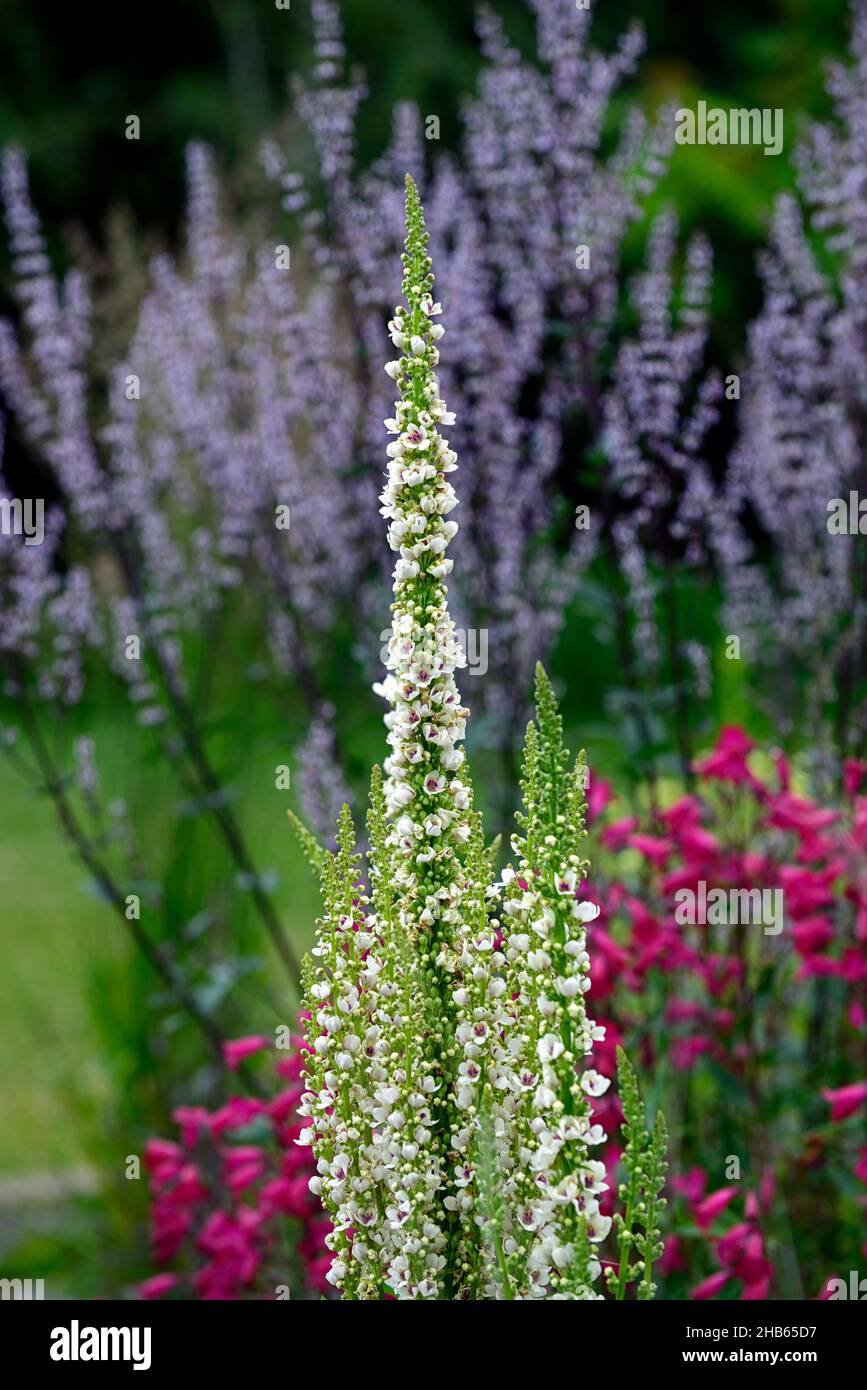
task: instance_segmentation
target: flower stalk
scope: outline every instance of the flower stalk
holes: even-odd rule
[[[422,209],[413,180],[407,177],[403,297],[388,327],[399,356],[385,367],[400,392],[390,419],[387,481],[380,500],[396,562],[387,673],[377,690],[387,701],[388,758],[371,778],[366,883],[348,806],[339,813],[336,851],[307,856],[320,864],[324,910],[305,975],[308,1056],[301,1112],[308,1122],[298,1142],[312,1146],[317,1172],[311,1183],[332,1220],[330,1281],[349,1299],[458,1299],[600,1299],[597,1248],[612,1227],[598,1200],[608,1188],[604,1164],[590,1155],[607,1137],[593,1118],[592,1103],[611,1083],[586,1063],[604,1032],[585,1012],[590,965],[584,928],[600,911],[576,896],[584,874],[584,757],[570,761],[552,686],[540,666],[536,675],[537,722],[527,729],[522,782],[524,808],[512,846],[518,865],[495,875],[496,847],[486,847],[463,747],[467,718],[454,677],[463,660],[448,607],[446,550],[458,527],[450,515],[458,503],[449,477],[458,462],[441,430],[454,421],[440,395],[436,371],[441,336]]]

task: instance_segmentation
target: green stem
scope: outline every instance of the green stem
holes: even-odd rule
[[[626,1288],[628,1278],[629,1264],[628,1252],[631,1242],[633,1213],[637,1196],[637,1184],[635,1178],[631,1176],[623,1230],[620,1237],[620,1258],[616,1299],[620,1301],[625,1300]]]

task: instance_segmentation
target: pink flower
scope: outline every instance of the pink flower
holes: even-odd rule
[[[672,999],[666,1007],[666,1019],[672,1023],[698,1021],[704,1017],[705,1007],[697,1002],[680,999]]]
[[[844,1120],[857,1111],[867,1098],[867,1080],[845,1086],[836,1090],[824,1088],[821,1093],[823,1098],[831,1105],[831,1120],[837,1122]]]
[[[855,1000],[850,1005],[848,1012],[849,1021],[854,1030],[863,1031],[867,1030],[867,1011],[859,1001]]]
[[[686,1266],[680,1238],[676,1235],[670,1235],[665,1239],[663,1253],[660,1258],[659,1265],[660,1272],[666,1275],[678,1272]]]
[[[284,1177],[275,1179],[264,1186],[261,1192],[263,1204],[274,1207],[289,1216],[303,1217],[310,1208],[310,1196],[306,1172],[304,1176],[290,1180]]]
[[[695,827],[700,823],[701,815],[701,804],[695,796],[687,795],[682,797],[670,807],[660,813],[660,818],[665,824],[671,833],[678,834],[689,828]]]
[[[704,758],[694,762],[695,770],[701,775],[709,778],[730,781],[736,784],[746,784],[758,793],[762,793],[764,789],[756,777],[751,773],[746,764],[746,757],[755,744],[743,731],[735,726],[726,726],[722,730],[713,751]]]
[[[705,1191],[707,1183],[707,1175],[701,1167],[694,1167],[685,1173],[674,1177],[672,1185],[675,1191],[681,1194],[691,1203],[697,1203],[702,1197]]]
[[[187,1163],[182,1168],[175,1183],[166,1195],[167,1199],[177,1206],[186,1206],[195,1205],[207,1198],[208,1194],[208,1189],[202,1181],[197,1164]]]
[[[587,793],[587,817],[588,823],[595,821],[603,812],[613,799],[613,791],[610,781],[593,777]]]
[[[146,1300],[153,1300],[163,1296],[177,1286],[180,1282],[180,1276],[173,1273],[167,1272],[155,1275],[144,1281],[138,1287],[139,1295]]]
[[[716,1243],[717,1256],[723,1265],[734,1266],[743,1251],[746,1239],[750,1235],[752,1228],[749,1222],[743,1222],[729,1229]]]
[[[634,817],[627,817],[611,824],[602,831],[602,842],[606,847],[616,851],[623,848],[628,838],[638,825],[638,819]]]
[[[670,1049],[671,1064],[679,1071],[689,1071],[700,1056],[710,1053],[714,1050],[713,1038],[706,1036],[678,1037],[673,1040]]]
[[[740,1301],[763,1301],[767,1300],[770,1287],[771,1278],[771,1274],[763,1274],[758,1280],[745,1286],[740,1296]]]
[[[224,1059],[228,1068],[233,1071],[237,1070],[241,1062],[247,1057],[270,1046],[272,1042],[270,1038],[258,1035],[253,1035],[224,1043],[223,1050]]]
[[[286,1080],[294,1080],[300,1078],[303,1067],[303,1051],[308,1050],[304,1039],[293,1035],[290,1039],[291,1046],[293,1050],[280,1058],[276,1065],[277,1074]]]
[[[657,867],[662,868],[672,852],[673,846],[671,840],[656,837],[641,833],[637,833],[630,836],[627,842],[630,847],[636,849],[646,858]]]
[[[303,1092],[303,1088],[299,1086],[283,1090],[267,1105],[267,1109],[272,1118],[278,1121],[282,1121],[295,1114]]]
[[[768,824],[784,829],[790,829],[800,833],[815,833],[833,824],[837,819],[837,813],[833,810],[819,808],[805,798],[788,793],[780,793],[773,802]]]
[[[218,1137],[225,1131],[244,1127],[255,1117],[265,1112],[266,1108],[265,1103],[253,1097],[235,1097],[229,1101],[219,1110],[213,1113],[210,1118],[210,1129],[213,1136]]]
[[[173,1121],[181,1126],[183,1146],[188,1149],[195,1147],[200,1131],[207,1126],[209,1118],[208,1112],[202,1107],[182,1107],[175,1108],[172,1114]]]
[[[144,1167],[151,1173],[153,1190],[158,1191],[172,1182],[183,1167],[185,1155],[180,1146],[169,1141],[154,1139],[147,1141],[144,1147]]]
[[[224,1156],[224,1177],[232,1193],[237,1194],[243,1191],[261,1178],[266,1170],[266,1159],[263,1150],[257,1146],[241,1145],[227,1151]]]
[[[679,845],[683,854],[693,860],[702,860],[716,856],[719,852],[719,843],[713,835],[699,826],[686,828],[679,837]]]
[[[711,1275],[691,1290],[688,1296],[691,1300],[699,1301],[712,1299],[719,1293],[729,1280],[731,1276],[729,1272],[724,1270]]]
[[[149,1139],[144,1146],[145,1167],[153,1169],[166,1164],[172,1165],[177,1171],[184,1161],[184,1153],[180,1146],[173,1142],[160,1139]]]
[[[786,792],[790,791],[791,777],[791,771],[789,761],[785,755],[781,750],[777,749],[772,752],[772,756],[776,767],[781,791]]]
[[[153,1207],[151,1236],[155,1260],[158,1265],[167,1263],[175,1257],[192,1229],[194,1219],[192,1210],[177,1210],[161,1199],[157,1199]]]
[[[144,1159],[151,1175],[151,1238],[155,1263],[160,1266],[181,1257],[191,1276],[168,1272],[155,1275],[140,1287],[142,1298],[159,1298],[181,1282],[187,1295],[211,1301],[270,1296],[264,1260],[290,1239],[300,1258],[305,1290],[327,1294],[332,1291],[325,1277],[332,1258],[324,1243],[331,1226],[308,1189],[313,1171],[309,1151],[294,1144],[304,1123],[296,1112],[304,1089],[299,1038],[293,1040],[296,1049],[276,1059],[275,1071],[285,1082],[270,1102],[236,1095],[211,1115],[201,1107],[179,1107],[172,1116],[182,1129],[183,1146],[164,1140],[149,1141]],[[261,1142],[224,1145],[223,1137],[256,1119],[260,1119]],[[203,1184],[198,1167],[188,1160],[193,1147],[210,1173],[215,1160],[222,1162],[222,1182],[210,1187]],[[246,1038],[230,1044],[226,1052],[235,1060],[269,1043],[267,1039]],[[289,1217],[294,1222],[287,1232],[282,1228]]]
[[[720,1188],[706,1197],[694,1207],[694,1215],[697,1225],[703,1230],[708,1229],[737,1194],[738,1189],[734,1187]]]
[[[747,1294],[747,1289],[755,1289],[763,1285],[767,1287],[773,1274],[773,1267],[765,1256],[763,1240],[760,1232],[753,1230],[746,1238],[741,1249],[737,1253],[733,1261],[733,1272],[746,1284],[742,1298],[750,1297],[759,1298],[766,1296],[760,1293]]]
[[[808,956],[824,949],[833,940],[833,930],[826,918],[819,916],[807,918],[795,924],[792,933],[793,942],[797,951],[804,956]]]
[[[854,797],[858,792],[867,773],[867,762],[857,759],[845,759],[844,764],[844,788],[847,796]]]

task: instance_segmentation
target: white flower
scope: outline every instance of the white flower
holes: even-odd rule
[[[585,901],[578,903],[576,902],[572,910],[575,917],[581,922],[586,923],[595,920],[600,914],[600,905]]]
[[[547,952],[543,950],[535,950],[528,953],[527,958],[527,962],[531,970],[538,972],[546,971],[550,968],[551,962],[551,958]]]
[[[585,1093],[592,1097],[598,1097],[604,1094],[609,1088],[611,1083],[610,1079],[592,1069],[588,1069],[581,1075],[581,1086]]]
[[[554,1033],[546,1033],[539,1041],[537,1045],[537,1053],[542,1061],[552,1061],[559,1057],[564,1051],[564,1045],[562,1039]]]
[[[555,981],[555,985],[558,993],[567,998],[572,998],[581,992],[581,980],[579,976],[566,977],[558,976]]]
[[[405,449],[412,449],[421,450],[426,448],[429,442],[427,434],[424,428],[419,425],[412,425],[400,435],[400,442]]]
[[[597,1243],[605,1240],[611,1229],[613,1219],[609,1216],[605,1216],[598,1212],[587,1220],[587,1229],[591,1241]]]

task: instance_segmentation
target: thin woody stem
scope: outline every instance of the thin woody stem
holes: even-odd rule
[[[26,733],[38,765],[44,789],[52,797],[61,827],[69,843],[100,889],[104,897],[117,911],[138,948],[198,1028],[216,1060],[225,1068],[224,1045],[227,1039],[214,1020],[201,1008],[179,970],[159,945],[152,941],[139,920],[128,916],[126,896],[106,864],[97,853],[80,822],[52,759],[37,719],[28,702],[22,698],[21,707]],[[246,1074],[243,1081],[251,1091],[259,1090]]]
[[[137,601],[145,634],[150,638],[149,647],[156,665],[194,771],[209,800],[209,807],[225,842],[236,863],[249,882],[251,898],[295,990],[300,992],[301,976],[300,963],[261,880],[238,823],[230,808],[224,804],[222,785],[211,764],[203,744],[194,715],[173,672],[162,656],[159,640],[154,635],[140,603],[140,587],[137,581],[137,569],[132,558],[122,547],[120,555],[132,594]]]

